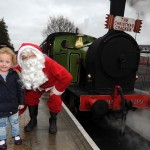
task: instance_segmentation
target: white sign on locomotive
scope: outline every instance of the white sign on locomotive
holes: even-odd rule
[[[135,20],[130,18],[120,17],[121,16],[116,16],[114,19],[114,24],[113,28],[116,30],[124,31],[128,31],[132,32],[134,29],[135,24]]]

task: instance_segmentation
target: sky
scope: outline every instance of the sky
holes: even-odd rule
[[[43,37],[42,32],[46,27],[48,20],[50,16],[55,17],[59,16],[63,16],[68,19],[76,25],[74,26],[78,26],[81,32],[85,34],[93,36],[97,38],[102,36],[107,33],[108,29],[105,29],[104,25],[106,20],[106,14],[110,13],[110,0],[1,0],[0,7],[0,19],[4,18],[5,22],[8,27],[8,31],[11,41],[13,44],[16,51],[17,51],[21,44],[25,42],[29,42],[34,43],[40,45],[46,37]],[[143,23],[141,33],[127,32],[130,34],[136,39],[139,45],[150,45],[150,0],[126,0],[126,6],[125,10],[124,17],[135,19],[139,19],[143,20]]]

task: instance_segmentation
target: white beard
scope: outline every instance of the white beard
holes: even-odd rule
[[[39,88],[40,86],[41,85],[47,81],[48,81],[48,79],[44,73],[42,69],[45,67],[44,62],[44,61],[39,60],[36,58],[29,58],[29,59],[22,61],[21,64],[22,71],[21,72],[21,78],[25,88],[29,90],[31,89],[35,90]]]

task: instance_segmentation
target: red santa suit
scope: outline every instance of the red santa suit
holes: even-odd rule
[[[51,91],[54,93],[52,96],[50,96],[47,102],[49,108],[51,112],[55,112],[56,113],[61,111],[62,107],[62,102],[61,95],[69,85],[72,79],[72,77],[70,73],[62,66],[55,61],[48,57],[43,55],[42,50],[36,45],[29,43],[23,43],[19,49],[17,57],[18,62],[19,66],[17,67],[16,68],[21,71],[21,54],[25,49],[30,48],[34,49],[35,56],[37,54],[39,54],[45,58],[45,63],[44,61],[45,68],[44,66],[43,71],[47,78],[47,81],[41,85],[36,89],[26,89],[25,92],[25,96],[26,104],[29,105],[33,106],[38,104],[39,103],[39,99],[44,92]]]

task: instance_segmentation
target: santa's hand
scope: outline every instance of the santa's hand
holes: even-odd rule
[[[50,90],[50,95],[51,97],[54,93],[53,94],[52,90]]]
[[[18,111],[19,110],[24,108],[24,105],[19,105],[18,107]]]

